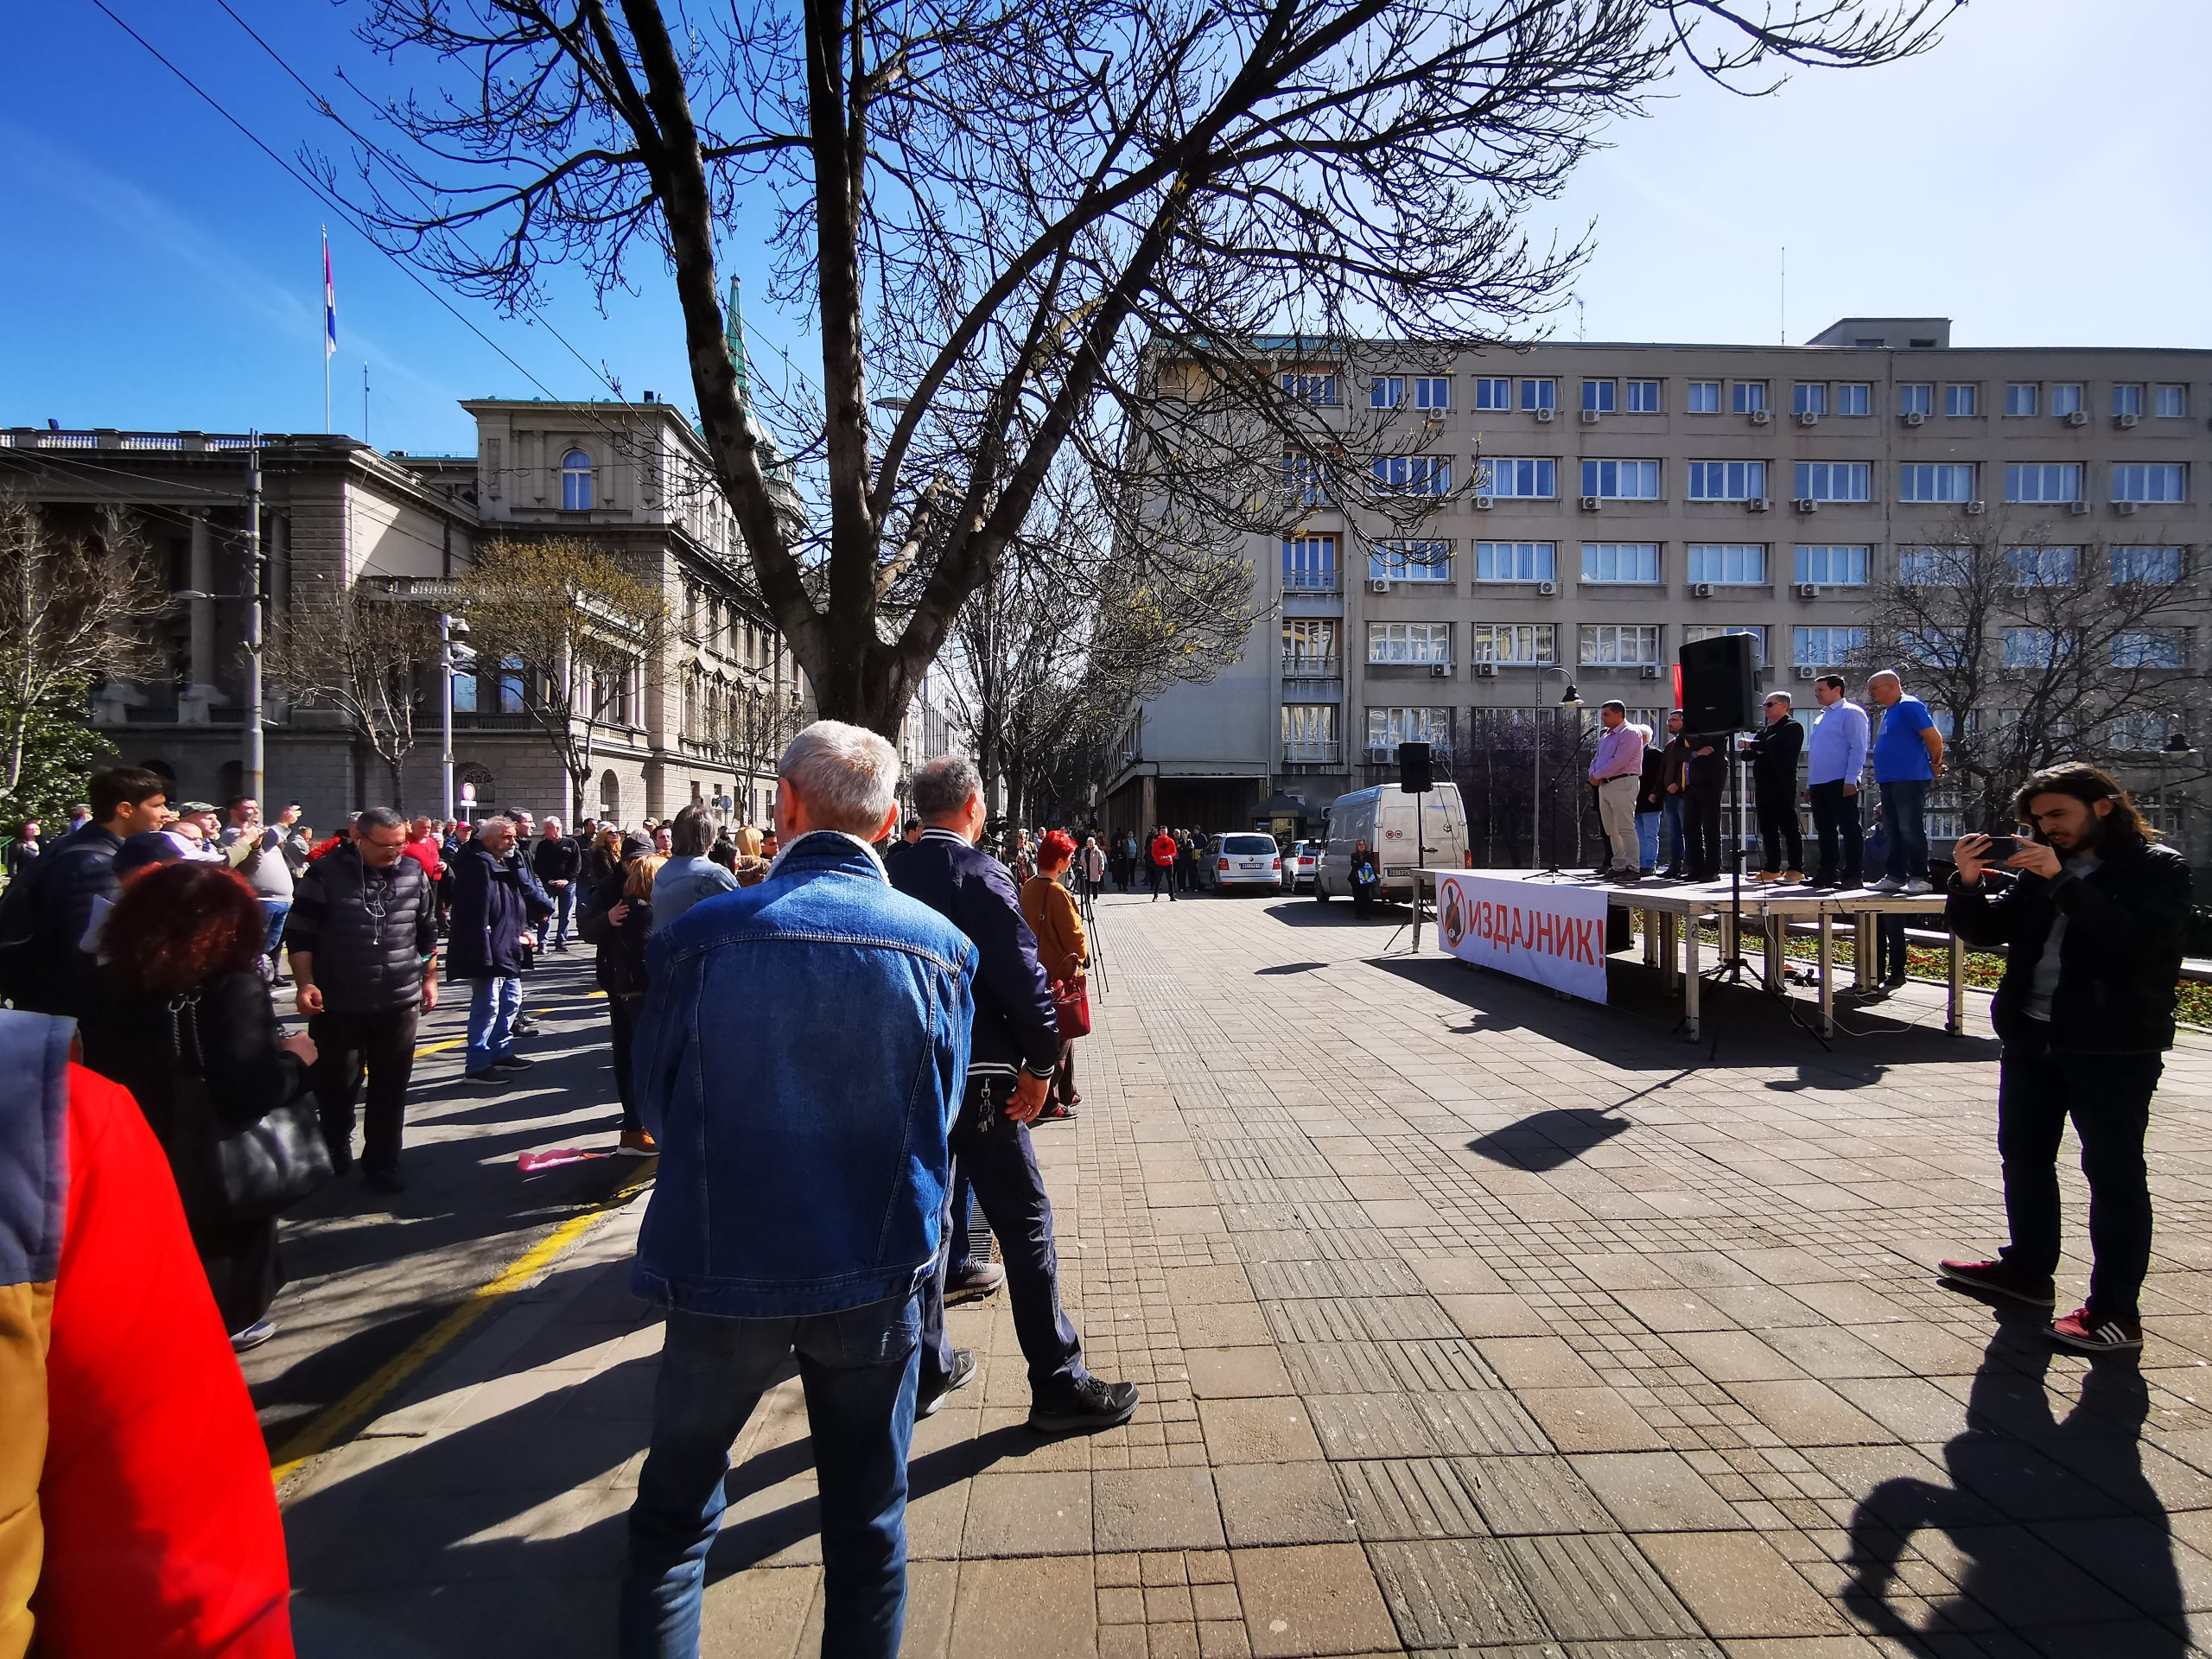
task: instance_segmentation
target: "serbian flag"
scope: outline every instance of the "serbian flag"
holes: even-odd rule
[[[335,353],[336,341],[335,297],[327,231],[325,227],[322,237],[322,250],[325,275],[325,327],[327,359]]]

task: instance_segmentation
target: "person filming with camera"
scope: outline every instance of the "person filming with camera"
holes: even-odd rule
[[[2014,795],[2014,812],[2033,834],[2017,838],[1967,835],[1955,843],[1946,922],[1969,945],[2006,947],[2006,967],[1990,1012],[2001,1046],[1997,1130],[2011,1242],[1991,1261],[1943,1260],[1937,1271],[1947,1283],[2048,1307],[2056,1305],[2053,1276],[2061,1255],[2060,1196],[2055,1160],[2069,1116],[2082,1142],[2093,1262],[2087,1303],[2050,1328],[2058,1344],[2088,1352],[2140,1349],[2143,1339],[2138,1299],[2149,1263],[2152,1217],[2144,1151],[2151,1100],[2175,1035],[2176,990],[2191,896],[2190,868],[2177,852],[2157,844],[2133,802],[2106,772],[2072,761],[2031,773]]]

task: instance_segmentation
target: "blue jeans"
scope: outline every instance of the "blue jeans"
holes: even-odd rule
[[[647,1455],[632,1510],[620,1600],[618,1650],[623,1659],[696,1659],[706,1560],[725,1507],[728,1452],[764,1392],[778,1381],[796,1349],[819,1486],[825,1610],[821,1651],[841,1659],[897,1659],[906,1599],[907,1462],[915,1412],[918,1313],[914,1296],[834,1313],[785,1319],[735,1319],[674,1311],[668,1317]]]
[[[1662,816],[1666,868],[1677,868],[1687,867],[1688,849],[1684,825],[1684,799],[1679,792],[1664,797]]]
[[[266,942],[264,954],[273,958],[277,955],[286,919],[292,905],[292,900],[264,898],[259,900],[266,925]]]
[[[473,981],[464,1070],[475,1073],[513,1054],[512,1025],[521,1005],[521,982],[516,976],[494,976]]]
[[[1634,816],[1638,842],[1640,867],[1646,871],[1657,868],[1662,811],[1640,811]]]
[[[1923,779],[1882,782],[1878,785],[1889,849],[1884,874],[1899,880],[1928,878],[1929,849],[1925,815],[1929,781]]]
[[[548,895],[556,908],[551,914],[539,920],[537,925],[537,944],[541,951],[546,949],[550,930],[558,942],[565,946],[567,941],[575,890],[573,883],[568,886],[548,889]]]

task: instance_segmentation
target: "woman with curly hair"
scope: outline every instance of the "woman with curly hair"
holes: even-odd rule
[[[217,1133],[244,1128],[307,1093],[316,1049],[306,1035],[281,1038],[258,965],[268,930],[257,898],[247,882],[223,865],[186,861],[156,868],[123,888],[101,932],[100,994],[81,1023],[86,1065],[130,1090],[171,1162],[189,1229],[234,1346],[242,1351],[268,1339],[276,1327],[263,1317],[282,1284],[275,1216],[237,1217],[202,1179],[189,1150],[203,1144],[211,1126],[191,1116],[212,1112]]]
[[[1056,990],[1065,983],[1081,984],[1088,966],[1088,944],[1076,899],[1064,882],[1076,849],[1072,838],[1057,829],[1046,835],[1033,850],[1038,871],[1021,884],[1020,896],[1022,912],[1037,940],[1039,963]],[[1064,1120],[1072,1116],[1080,1099],[1073,1081],[1074,1041],[1064,1039],[1047,1103],[1037,1121]]]

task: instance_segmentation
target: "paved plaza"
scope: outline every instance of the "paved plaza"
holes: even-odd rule
[[[915,1434],[907,1653],[974,1659],[1203,1659],[1476,1652],[1492,1659],[1852,1659],[1879,1654],[2166,1659],[2212,1642],[2212,1039],[2191,1035],[2171,1057],[2151,1131],[2158,1233],[2141,1363],[2056,1353],[2031,1313],[2005,1313],[1937,1287],[1934,1257],[2002,1242],[1993,1141],[1996,1048],[1975,994],[1965,1038],[1946,1038],[1935,986],[1853,1014],[1833,1049],[1751,993],[1716,997],[1705,1044],[1670,1034],[1674,1009],[1624,961],[1610,1011],[1424,954],[1382,957],[1398,916],[1356,924],[1341,903],[1101,899],[1096,1034],[1080,1047],[1080,1121],[1037,1132],[1058,1212],[1064,1292],[1095,1370],[1141,1383],[1146,1402],[1126,1427],[1088,1439],[1041,1440],[1026,1427],[1027,1379],[1003,1298],[950,1313],[981,1371]],[[626,1290],[643,1198],[614,1199],[542,1239],[524,1281],[400,1378],[353,1436],[298,1467],[283,1488],[306,1659],[607,1653],[626,1511],[642,1459],[660,1325]],[[804,1411],[794,1381],[771,1395],[735,1447],[730,1515],[708,1564],[706,1653],[728,1659],[812,1655],[822,1620],[817,1525]],[[423,1116],[477,1180],[513,1186],[517,1129],[483,1093],[455,1106],[450,1089]],[[580,1087],[612,1097],[582,983],[553,1041]],[[612,1124],[595,1099],[537,1129],[548,1147]],[[2069,1242],[2083,1244],[2084,1190],[2068,1167]],[[2069,1256],[2060,1295],[2078,1300],[2086,1268]]]

